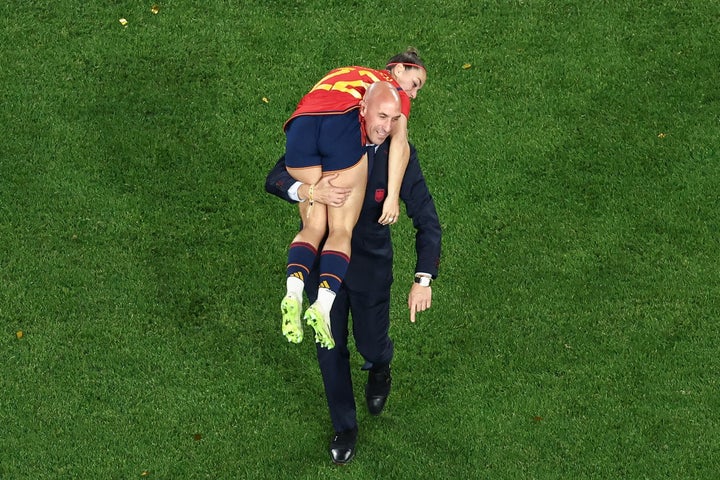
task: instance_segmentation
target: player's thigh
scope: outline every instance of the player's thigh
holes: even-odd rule
[[[346,231],[351,232],[357,221],[364,201],[367,179],[367,155],[363,155],[359,162],[351,168],[338,172],[338,177],[332,181],[334,184],[351,188],[351,192],[344,204],[339,207],[328,207],[328,223],[331,235],[335,229],[342,229]]]

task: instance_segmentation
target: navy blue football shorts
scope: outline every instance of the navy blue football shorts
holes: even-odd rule
[[[365,152],[362,142],[360,117],[357,109],[344,114],[314,115],[305,115],[294,118],[286,128],[286,150],[285,159],[287,167],[296,168],[304,168],[316,166],[321,166],[323,172],[329,172],[345,170],[357,164]]]

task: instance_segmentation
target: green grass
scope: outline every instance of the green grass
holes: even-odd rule
[[[0,83],[3,87],[0,147],[0,479],[110,478],[476,478],[539,479],[574,478],[713,478],[720,469],[720,437],[717,348],[720,343],[719,129],[720,6],[704,1],[482,1],[358,2],[336,1],[160,2],[160,14],[150,13],[151,2],[65,2],[0,5]],[[284,282],[285,249],[297,226],[295,209],[263,193],[264,176],[285,147],[281,126],[302,94],[330,68],[351,63],[377,66],[410,44],[418,47],[428,66],[429,81],[414,104],[410,130],[444,225],[443,259],[431,309],[412,326],[404,303],[415,261],[412,228],[407,219],[394,227],[396,283],[393,288],[394,389],[384,416],[372,419],[362,408],[361,358],[355,355],[360,434],[357,457],[349,468],[333,468],[326,452],[331,430],[312,342],[289,346],[280,333],[278,306]]]

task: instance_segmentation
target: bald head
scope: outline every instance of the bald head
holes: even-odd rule
[[[391,102],[396,101],[400,106],[400,97],[395,87],[391,83],[382,81],[384,82],[377,82],[370,84],[366,90],[363,101],[367,103],[378,102]]]
[[[369,142],[376,144],[382,144],[391,133],[394,126],[401,116],[401,106],[400,97],[395,87],[388,82],[375,82],[368,87],[360,104],[361,108],[360,113],[365,119],[365,129]]]

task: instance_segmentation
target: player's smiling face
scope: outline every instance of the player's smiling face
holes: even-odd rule
[[[392,73],[399,85],[407,94],[410,98],[415,99],[419,91],[426,84],[427,76],[425,70],[418,68],[406,67],[400,63],[393,68]]]

